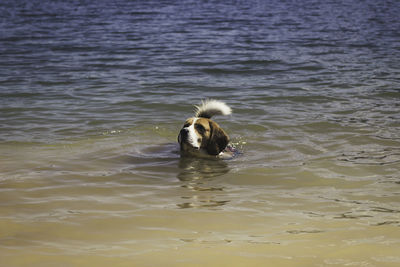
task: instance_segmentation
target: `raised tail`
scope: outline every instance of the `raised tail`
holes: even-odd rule
[[[204,100],[206,101],[202,101],[201,105],[197,106],[194,107],[196,107],[195,116],[197,117],[201,117],[210,119],[212,117],[216,115],[228,115],[232,113],[232,109],[223,102],[216,100]]]

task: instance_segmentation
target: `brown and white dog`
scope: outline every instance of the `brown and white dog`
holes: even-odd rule
[[[210,119],[216,115],[228,115],[232,113],[231,108],[221,101],[213,100],[202,101],[201,106],[196,106],[196,111],[195,116],[186,120],[178,136],[178,141],[180,145],[181,154],[190,154],[220,156],[223,154],[229,142],[229,137],[221,127],[215,122]]]

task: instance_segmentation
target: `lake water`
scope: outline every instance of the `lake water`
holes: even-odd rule
[[[127,1],[21,1],[0,2],[0,266],[400,266],[400,1]],[[176,139],[184,120],[193,115],[193,106],[207,98],[222,100],[232,107],[234,115],[214,118],[229,135],[242,154],[230,160],[180,158]]]

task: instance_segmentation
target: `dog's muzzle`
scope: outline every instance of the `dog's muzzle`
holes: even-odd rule
[[[189,129],[185,128],[182,128],[178,136],[178,143],[180,144],[181,148],[181,150],[191,150],[193,149],[197,150],[200,148],[199,145],[194,145],[193,142],[193,137],[191,137],[189,133]]]

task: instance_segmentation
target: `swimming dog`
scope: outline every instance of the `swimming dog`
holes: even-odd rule
[[[180,145],[181,154],[195,154],[200,155],[223,156],[223,155],[227,148],[229,153],[229,137],[223,129],[215,122],[211,118],[217,115],[228,115],[232,113],[232,109],[223,102],[216,100],[208,100],[202,101],[201,105],[197,106],[196,105],[195,116],[186,120],[178,136],[178,142]]]

